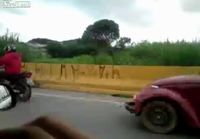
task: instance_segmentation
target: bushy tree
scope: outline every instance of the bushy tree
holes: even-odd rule
[[[111,20],[104,19],[99,21],[98,21],[93,24],[94,25],[89,25],[86,29],[82,36],[82,39],[88,41],[94,41],[105,44],[111,44],[114,40],[118,39],[120,35],[119,30],[119,25],[113,21]]]
[[[91,45],[75,44],[64,45],[59,43],[50,43],[49,45],[48,43],[47,50],[48,54],[55,58],[70,58],[75,56],[86,55],[95,55],[97,52],[98,51],[95,46]]]
[[[48,44],[46,50],[47,48],[47,53],[53,57],[57,57],[61,56],[63,50],[62,49],[62,45],[59,43],[50,43]]]
[[[131,38],[125,37],[123,37],[119,39],[116,44],[116,47],[119,48],[123,49],[126,48],[127,45],[130,45],[131,41]]]

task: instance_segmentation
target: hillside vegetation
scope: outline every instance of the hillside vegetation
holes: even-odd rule
[[[81,38],[70,40],[66,40],[61,42],[44,38],[39,38],[33,39],[26,43],[20,42],[17,34],[6,32],[5,35],[0,36],[0,55],[3,55],[3,48],[8,45],[13,43],[17,45],[17,50],[22,53],[24,62],[54,63],[84,64],[122,65],[140,65],[157,66],[155,65],[164,66],[200,66],[200,42],[198,41],[189,42],[183,41],[172,42],[168,41],[164,42],[153,42],[143,41],[139,43],[133,43],[129,37],[120,37],[119,30],[119,25],[113,21],[109,20],[100,20],[91,25],[88,26],[84,32]],[[36,45],[40,44],[44,47],[34,47],[31,45]]]

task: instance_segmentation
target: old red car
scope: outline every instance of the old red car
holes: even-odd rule
[[[154,82],[143,89],[138,95],[134,96],[133,101],[125,103],[125,107],[129,112],[134,113],[138,116],[140,116],[143,124],[146,128],[155,133],[169,133],[173,131],[177,126],[180,122],[185,123],[191,127],[200,128],[200,76],[196,75],[185,75],[181,76],[178,76],[162,79]]]

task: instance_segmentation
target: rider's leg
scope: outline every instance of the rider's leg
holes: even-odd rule
[[[5,68],[4,67],[0,67],[0,78],[4,78],[5,76]]]

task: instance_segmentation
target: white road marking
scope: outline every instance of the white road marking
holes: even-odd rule
[[[118,106],[122,106],[125,104],[122,102],[112,101],[108,100],[104,100],[92,98],[80,97],[75,97],[67,95],[63,95],[51,94],[35,93],[33,95],[37,96],[48,97],[59,98],[73,100],[78,100],[90,102],[106,103],[113,104]]]

